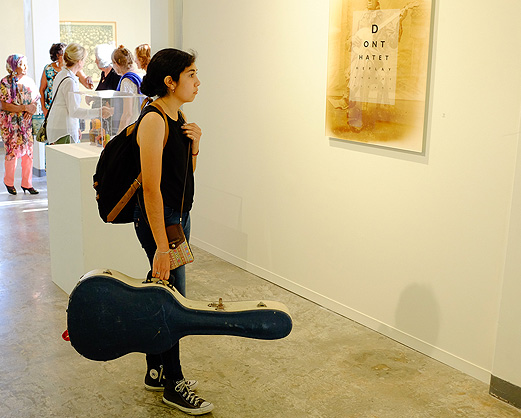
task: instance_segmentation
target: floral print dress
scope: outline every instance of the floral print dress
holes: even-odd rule
[[[11,160],[14,158],[19,158],[25,155],[32,157],[33,148],[32,127],[32,116],[27,113],[15,113],[4,111],[0,111],[0,131],[4,142],[5,150],[5,160]],[[7,76],[0,81],[0,101],[20,105],[27,105],[37,100],[39,96],[37,88],[34,82],[30,77],[26,76],[21,77],[16,84],[16,94],[13,96],[11,77]]]
[[[47,80],[47,86],[44,92],[44,96],[45,106],[47,110],[50,108],[50,104],[52,100],[52,89],[55,76],[57,75],[59,71],[55,69],[51,63],[46,66],[45,66],[44,70],[45,76]]]

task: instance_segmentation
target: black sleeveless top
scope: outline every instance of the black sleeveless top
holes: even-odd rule
[[[191,152],[191,140],[182,132],[181,127],[185,122],[182,115],[180,111],[176,122],[167,115],[169,127],[169,135],[162,157],[162,174],[160,187],[164,205],[169,207],[177,211],[181,211],[183,188],[186,175],[186,184],[184,196],[183,212],[187,212],[191,210],[193,202],[194,190],[194,180],[192,159]],[[148,105],[144,108],[138,120],[137,124],[138,128],[141,120],[146,114],[152,111],[161,115],[160,111],[153,106]],[[137,144],[137,128],[134,140],[134,150],[137,161],[139,161],[140,155],[139,147]],[[140,139],[142,146],[146,142],[147,138],[141,134]]]

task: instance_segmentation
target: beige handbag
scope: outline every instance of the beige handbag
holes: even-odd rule
[[[174,224],[166,227],[167,238],[169,242],[170,264],[170,269],[172,270],[186,264],[190,263],[194,261],[194,257],[190,247],[187,241],[181,224]]]

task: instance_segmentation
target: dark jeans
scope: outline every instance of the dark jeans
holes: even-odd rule
[[[164,374],[167,378],[176,381],[183,379],[183,375],[180,363],[179,350],[179,343],[176,343],[171,349],[159,355],[155,355],[147,354],[146,358],[148,369],[153,368],[158,369],[160,365],[163,365]],[[134,224],[136,233],[139,240],[148,257],[151,270],[153,266],[153,260],[156,249],[156,244],[146,216],[141,209],[141,205],[137,204],[135,209],[134,216]],[[170,272],[169,282],[184,296],[186,295],[186,285],[185,266],[182,266]],[[180,216],[180,212],[165,206],[164,211],[165,227],[174,224],[179,224]],[[187,240],[189,241],[190,233],[190,217],[189,212],[184,212],[182,219],[182,225]]]

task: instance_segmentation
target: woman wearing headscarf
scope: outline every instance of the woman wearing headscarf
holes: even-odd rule
[[[27,74],[27,58],[22,55],[15,54],[8,56],[6,66],[8,75],[0,81],[0,127],[5,149],[5,165],[4,184],[11,195],[18,194],[14,185],[15,170],[18,158],[21,158],[22,172],[22,180],[21,185],[24,193],[37,194],[38,192],[32,185],[33,151],[32,122],[32,116],[37,110],[36,102],[39,98],[38,90],[35,83]]]

